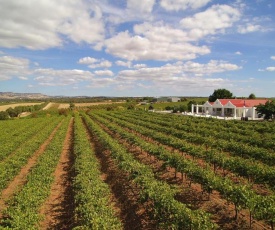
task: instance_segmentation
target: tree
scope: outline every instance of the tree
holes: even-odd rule
[[[135,108],[136,107],[132,104],[129,104],[127,108],[129,110],[134,110]]]
[[[257,106],[256,105],[256,109],[258,113],[260,116],[264,116],[264,119],[268,120],[269,119],[275,118],[275,101],[268,101],[264,104],[266,105],[261,104]]]
[[[4,111],[0,111],[0,120],[5,120],[9,119],[9,115],[8,112]]]
[[[173,109],[172,107],[173,113],[177,113],[179,111],[180,112],[184,112],[188,110],[188,106],[186,105],[182,105],[178,106],[174,106]]]
[[[214,90],[213,94],[209,96],[209,101],[212,102],[216,101],[218,99],[230,99],[234,96],[233,95],[229,90],[225,89],[217,89],[215,90]]]
[[[62,108],[58,110],[60,116],[61,115],[68,116],[69,111],[67,110],[69,109]]]
[[[75,108],[75,104],[72,102],[70,102],[70,106],[69,104],[70,110],[74,110]]]
[[[17,109],[9,108],[5,111],[9,114],[10,117],[17,117],[20,113]]]
[[[255,94],[251,93],[248,98],[249,99],[256,99],[256,98]]]
[[[111,106],[109,106],[105,109],[108,111],[113,111],[115,109]]]

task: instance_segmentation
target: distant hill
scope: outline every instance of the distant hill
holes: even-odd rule
[[[39,93],[21,93],[5,92],[0,92],[0,100],[3,99],[1,100],[18,99],[42,99],[49,98],[49,96]]]

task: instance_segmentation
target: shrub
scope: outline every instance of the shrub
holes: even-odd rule
[[[5,120],[9,119],[9,114],[5,111],[1,111],[0,114],[0,120]]]

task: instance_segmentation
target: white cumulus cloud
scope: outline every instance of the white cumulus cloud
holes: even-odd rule
[[[116,79],[116,83],[119,89],[124,89],[134,87],[132,86],[141,87],[146,86],[146,88],[151,88],[151,90],[158,89],[155,91],[162,95],[165,95],[165,92],[170,92],[178,93],[182,95],[186,93],[191,94],[195,92],[200,93],[205,90],[208,91],[218,87],[227,87],[232,86],[231,82],[225,79],[219,78],[209,77],[211,74],[224,72],[228,71],[232,71],[242,68],[236,65],[222,61],[213,60],[208,63],[204,64],[199,63],[188,61],[190,62],[178,62],[171,64],[167,64],[163,66],[157,67],[147,67],[141,68],[134,70],[124,70],[119,72]]]
[[[100,61],[100,62],[89,65],[88,67],[93,69],[96,68],[110,68],[112,66],[112,62],[111,62],[107,60],[104,60]]]
[[[101,76],[109,76],[110,77],[114,75],[114,73],[110,70],[100,70],[93,72],[96,74],[94,75]]]
[[[165,25],[161,22],[154,24],[149,23],[145,23],[139,24],[134,26],[134,30],[135,34],[144,36],[144,37],[148,38],[151,42],[168,43],[172,43],[190,41],[188,34],[184,31],[180,29],[176,29],[169,25]]]
[[[78,63],[81,64],[86,64],[87,65],[92,64],[98,62],[98,59],[97,59],[90,57],[85,57],[80,59],[79,59]]]
[[[164,61],[171,60],[188,60],[196,58],[198,55],[202,55],[210,53],[209,47],[203,46],[196,46],[189,43],[181,42],[171,42],[171,39],[166,41],[158,40],[154,40],[143,36],[137,35],[130,35],[128,31],[125,31],[105,41],[106,49],[107,52],[124,59],[132,61],[135,60],[160,60]]]
[[[38,85],[51,86],[64,86],[69,85],[76,84],[79,82],[86,81],[90,81],[94,78],[94,74],[89,71],[87,71],[76,69],[69,70],[63,69],[65,70],[46,69],[41,68],[39,69],[35,69],[33,72],[34,76],[36,76],[34,79],[40,84]]]
[[[239,10],[227,5],[213,5],[205,11],[198,13],[191,17],[183,18],[180,23],[182,28],[189,30],[189,35],[195,39],[200,39],[205,36],[214,34],[219,33],[224,33],[225,29],[232,27],[235,22],[239,20],[241,15]]]
[[[29,66],[30,62],[28,59],[12,57],[13,56],[3,56],[1,57],[0,58],[0,80],[8,80],[12,78],[13,77],[18,77],[19,79],[26,80],[28,75],[32,72],[30,71]]]
[[[145,64],[137,64],[133,66],[135,69],[145,68],[148,66]]]
[[[92,6],[86,2],[81,0],[77,1],[68,0],[61,0],[57,1],[53,0],[30,0],[26,1],[10,0],[8,1],[1,1],[0,14],[1,27],[0,28],[0,46],[9,48],[20,47],[25,47],[29,49],[38,49],[42,50],[48,48],[62,46],[66,38],[78,43],[84,42],[89,44],[93,44],[103,40],[105,31],[101,11],[96,5]]]
[[[208,5],[206,4],[212,1],[210,0],[161,0],[160,3],[161,6],[165,9],[171,11],[185,10],[189,8],[192,9],[197,9],[202,7],[206,5]]]
[[[117,66],[122,66],[126,67],[131,68],[132,64],[130,61],[124,62],[126,61],[123,61],[119,60],[115,62]]]
[[[134,0],[127,0],[127,8],[131,10],[132,11],[136,11],[140,13],[140,12],[143,13],[150,13],[152,10],[155,3],[155,0],[138,0],[140,1]]]
[[[80,64],[84,64],[89,66],[88,67],[93,69],[96,68],[108,68],[112,66],[112,62],[109,61],[104,59],[98,59],[91,57],[86,57],[79,59],[78,63]]]
[[[242,34],[250,33],[254,32],[259,31],[261,30],[261,26],[259,25],[255,25],[251,23],[247,23],[247,24],[239,26],[238,27],[238,32]]]
[[[106,88],[110,86],[110,85],[114,85],[115,83],[113,78],[96,78],[94,79],[93,79],[89,85],[86,87],[91,88]]]
[[[207,76],[216,73],[220,73],[228,71],[234,71],[242,68],[241,67],[224,61],[212,60],[205,64],[202,64],[195,62],[190,61],[186,62],[178,62],[171,64],[167,64],[163,66],[159,67],[148,67],[138,68],[135,70],[124,70],[119,72],[118,77],[120,79],[133,81],[138,80],[165,81],[172,81],[183,76],[187,76],[191,77],[198,76]]]

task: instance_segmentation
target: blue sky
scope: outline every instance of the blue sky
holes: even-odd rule
[[[50,95],[85,96],[209,96],[215,89],[226,88],[236,96],[248,96],[252,92],[258,97],[275,97],[275,4],[273,0],[148,0],[29,0],[0,0],[0,91],[40,93]]]

